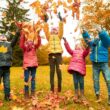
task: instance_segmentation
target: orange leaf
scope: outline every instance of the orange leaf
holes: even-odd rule
[[[68,3],[71,3],[72,1],[73,0],[68,0]]]
[[[40,1],[36,0],[38,1],[36,1],[29,5],[32,6],[30,7],[36,8],[40,6]]]

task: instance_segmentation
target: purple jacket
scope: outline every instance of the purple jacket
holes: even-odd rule
[[[66,41],[64,45],[65,45],[66,49],[68,52],[72,57],[68,68],[68,72],[72,74],[73,73],[75,73],[72,71],[77,71],[78,72],[82,75],[86,75],[86,67],[85,58],[89,53],[90,49],[88,48],[87,48],[83,50],[82,49],[76,50],[71,50],[71,49],[67,41]]]

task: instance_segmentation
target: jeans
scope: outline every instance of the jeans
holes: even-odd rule
[[[10,95],[10,67],[4,66],[6,67],[0,67],[0,84],[2,80],[3,77],[4,90],[5,95]]]
[[[80,87],[80,90],[84,90],[84,76],[79,73],[75,71],[74,70],[72,75],[73,75],[74,86],[75,90],[78,90]]]
[[[24,80],[25,82],[24,91],[27,92],[29,91],[29,85],[28,84],[30,80],[29,76],[31,75],[31,91],[35,92],[33,91],[35,91],[35,79],[36,71],[36,67],[27,67],[27,68],[24,72]]]
[[[105,79],[108,90],[108,95],[110,95],[110,73],[108,65],[108,63],[102,63],[104,62],[97,63],[93,62],[93,74],[94,86],[95,92],[96,94],[100,94],[100,89],[99,80],[100,72],[102,72],[104,79]]]
[[[61,91],[61,87],[62,77],[60,67],[59,67],[62,63],[62,57],[60,53],[55,53],[57,54],[49,54],[49,58],[50,70],[50,79],[51,91],[55,90],[54,89],[54,80],[55,69],[56,67],[56,71],[58,80],[58,87],[59,91]]]

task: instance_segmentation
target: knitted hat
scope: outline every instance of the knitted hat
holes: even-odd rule
[[[1,35],[0,36],[0,41],[7,41],[7,36],[3,34]]]

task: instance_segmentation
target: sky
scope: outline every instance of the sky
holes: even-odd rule
[[[78,39],[77,38],[81,37],[80,30],[79,30],[76,32],[74,32],[75,27],[76,27],[79,22],[80,21],[76,20],[76,18],[73,19],[72,15],[71,17],[71,11],[69,11],[68,14],[67,20],[65,21],[67,21],[65,25],[64,26],[64,32],[63,37],[65,37],[69,43],[71,48],[74,49],[75,45],[75,43],[78,43],[79,41],[76,42],[74,39],[74,38]],[[34,20],[36,23],[37,19],[37,15],[33,12],[35,11],[30,7],[28,6],[36,0],[24,0],[24,1],[29,3],[22,4],[23,7],[28,8],[31,10],[28,12],[30,20],[31,18],[32,20],[31,19],[32,23]],[[53,24],[56,28],[58,25],[58,21],[57,23],[58,19],[53,13],[54,19],[53,19],[49,21],[50,25],[52,21],[53,23]],[[69,55],[66,50],[64,46],[64,43],[62,39],[61,42],[64,52],[63,51],[63,56],[69,56]],[[6,7],[6,1],[4,0],[0,0],[0,7],[3,6],[1,7]],[[61,12],[62,17],[63,17],[65,16],[62,10],[62,7],[61,7],[57,10]],[[44,46],[47,42],[48,43],[46,39],[42,39],[42,43]],[[43,31],[42,33],[41,31],[41,35],[44,35]],[[43,3],[45,0],[42,0]]]

